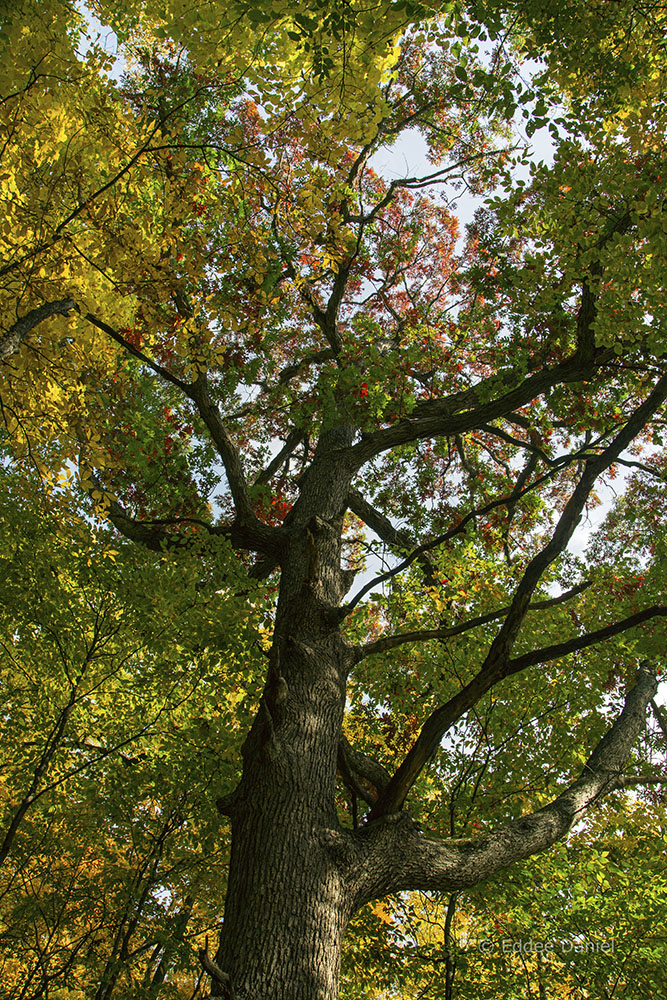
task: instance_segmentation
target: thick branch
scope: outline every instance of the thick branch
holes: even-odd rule
[[[442,738],[453,724],[499,681],[520,672],[534,664],[547,662],[602,642],[655,617],[667,617],[667,606],[654,606],[620,621],[595,631],[521,656],[506,662],[501,670],[491,672],[483,667],[472,680],[445,704],[434,711],[424,724],[417,740],[400,766],[373,811],[375,817],[397,810],[387,808],[387,804],[402,806],[409,791],[417,776],[438,747]]]
[[[511,651],[529,607],[530,599],[545,571],[566,547],[578,523],[585,505],[598,476],[611,465],[636,436],[667,397],[667,377],[662,377],[648,397],[633,413],[622,429],[600,455],[586,461],[585,469],[556,526],[549,542],[529,563],[517,588],[508,614],[492,644],[479,672],[447,705],[435,711],[424,724],[417,740],[398,769],[373,811],[375,816],[396,812],[400,809],[412,785],[427,762],[435,752],[444,734],[452,723],[499,680],[508,675]]]
[[[0,361],[6,361],[9,357],[17,352],[28,334],[42,321],[55,315],[64,315],[76,308],[76,303],[70,297],[62,300],[47,303],[35,308],[14,323],[2,336],[0,340]]]
[[[153,551],[158,552],[183,547],[186,543],[185,537],[179,533],[166,531],[164,525],[152,521],[146,522],[135,518],[128,514],[118,501],[107,493],[94,475],[92,479],[94,488],[103,494],[107,517],[120,533],[129,539]],[[212,526],[208,526],[203,522],[197,522],[209,530],[214,530]]]
[[[365,753],[354,748],[343,734],[339,742],[339,759],[349,771],[369,781],[381,792],[386,786],[390,779],[390,775],[383,765]]]
[[[298,361],[286,367],[280,371],[277,381],[280,386],[288,383],[293,378],[310,365],[335,358],[335,352],[330,348],[326,348],[321,350],[311,352]]]
[[[298,429],[294,429],[289,433],[283,446],[266,467],[255,479],[255,484],[259,485],[268,483],[279,469],[290,457],[298,446],[304,439],[304,434],[302,430]]]
[[[667,617],[667,606],[659,605],[649,607],[626,618],[594,631],[568,640],[532,651],[509,661],[505,670],[503,676],[510,676],[538,663],[545,663],[602,642],[647,621],[657,617]]]
[[[639,775],[635,776],[622,776],[616,782],[614,788],[621,790],[627,788],[634,788],[640,786],[667,784],[667,775]]]
[[[595,348],[593,328],[597,310],[595,294],[588,280],[583,280],[580,306],[577,316],[577,349],[571,357],[553,367],[541,367],[538,371],[516,384],[516,376],[513,371],[494,374],[473,387],[440,399],[431,399],[418,404],[411,413],[410,418],[372,433],[365,434],[353,450],[358,468],[376,455],[399,445],[429,437],[460,434],[480,427],[521,408],[555,385],[590,380],[600,366],[613,357],[613,351]],[[598,242],[600,249],[617,233],[627,231],[631,224],[631,216],[627,213],[612,222]],[[594,262],[590,269],[593,275],[598,278],[602,276],[600,265]]]
[[[484,665],[485,669],[494,670],[496,662],[502,662],[507,659],[525,617],[531,596],[546,570],[566,548],[576,528],[594,485],[602,472],[609,468],[640,432],[650,418],[667,398],[667,377],[662,377],[647,398],[632,414],[625,425],[599,455],[586,461],[583,473],[564,509],[549,542],[528,564],[513,598],[511,609],[489,651]]]
[[[93,477],[93,482],[96,488],[105,495],[106,516],[121,534],[153,551],[160,552],[165,550],[181,548],[192,544],[192,535],[165,529],[182,525],[195,525],[202,528],[211,536],[219,536],[228,538],[236,549],[248,550],[254,548],[254,534],[246,530],[243,525],[236,523],[229,525],[213,525],[199,518],[190,517],[158,519],[147,521],[137,519],[128,514],[117,500],[111,497]]]
[[[362,435],[361,441],[351,450],[357,468],[379,453],[409,442],[437,436],[462,434],[516,411],[556,385],[590,380],[599,366],[613,356],[612,351],[598,350],[592,358],[585,361],[579,353],[552,367],[544,367],[516,384],[516,372],[502,372],[485,379],[476,386],[450,395],[444,398],[428,400],[418,404],[412,411],[410,417],[381,430]]]
[[[337,764],[339,771],[345,786],[352,796],[353,820],[353,826],[357,828],[356,799],[360,799],[368,804],[372,806],[376,801],[376,797],[365,789],[360,783],[356,774],[352,771],[348,765],[340,744],[339,743]]]
[[[201,376],[193,386],[191,396],[214,442],[223,462],[237,514],[238,521],[251,543],[251,547],[264,552],[276,550],[278,536],[282,533],[280,529],[269,526],[260,521],[253,511],[247,484],[239,453],[230,436],[217,407],[211,399],[205,378]]]
[[[274,552],[277,547],[278,536],[282,533],[280,529],[264,524],[253,512],[241,459],[216,406],[211,399],[205,377],[201,375],[194,384],[188,384],[151,359],[108,324],[92,314],[86,314],[84,318],[104,332],[133,356],[146,365],[164,380],[178,388],[186,396],[194,402],[207,428],[223,462],[237,513],[238,522],[229,531],[238,538],[243,537],[243,547],[263,552]],[[139,529],[141,535],[131,536],[128,530],[135,530],[132,525],[128,525],[122,520],[125,515],[118,511],[113,511],[121,520],[116,526],[125,534],[154,548],[144,528]]]
[[[210,976],[214,987],[214,995],[222,996],[228,1000],[234,1000],[235,995],[231,979],[228,974],[221,970],[215,961],[209,956],[208,949],[208,938],[206,938],[205,947],[197,952],[201,964],[206,973]]]
[[[657,688],[656,676],[648,669],[643,668],[634,687],[628,693],[622,713],[591,754],[580,776],[551,803],[536,812],[509,823],[493,833],[470,840],[435,841],[422,835],[407,814],[388,816],[371,823],[356,835],[363,847],[357,859],[357,897],[360,902],[393,892],[408,890],[433,890],[449,892],[473,886],[511,864],[547,848],[566,835],[572,825],[599,799],[617,786],[629,759],[633,746],[644,727],[647,707]]]
[[[434,711],[424,724],[417,740],[400,766],[374,809],[374,816],[379,816],[401,807],[411,787],[420,771],[436,750],[445,734],[453,724],[499,681],[522,671],[532,665],[549,661],[597,644],[655,617],[667,617],[667,607],[655,606],[591,633],[508,660],[498,671],[489,671],[483,667],[472,680],[445,704]],[[387,804],[397,807],[390,809]]]

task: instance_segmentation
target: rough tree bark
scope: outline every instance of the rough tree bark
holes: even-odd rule
[[[570,356],[552,366],[528,365],[529,374],[500,372],[481,380],[475,387],[417,403],[409,416],[368,432],[346,423],[346,405],[321,433],[314,453],[304,447],[304,468],[296,481],[298,498],[281,526],[268,525],[255,514],[242,459],[203,373],[188,384],[149,357],[105,321],[86,313],[85,318],[160,378],[185,395],[196,408],[224,466],[235,511],[234,521],[223,526],[199,522],[212,535],[225,535],[235,547],[258,556],[252,575],[261,578],[280,568],[279,594],[265,685],[258,711],[242,751],[243,769],[239,787],[218,806],[232,821],[232,851],[222,933],[215,957],[205,949],[199,954],[214,996],[246,1000],[336,1000],[342,941],[350,916],[367,901],[402,890],[423,889],[453,892],[473,885],[562,838],[578,816],[608,790],[619,785],[657,684],[648,667],[628,694],[623,713],[592,754],[580,777],[548,806],[481,838],[440,842],[421,833],[404,807],[409,792],[448,731],[485,693],[511,675],[603,641],[667,611],[661,604],[590,632],[563,638],[562,642],[512,656],[526,615],[555,603],[533,599],[546,571],[567,547],[596,483],[666,402],[667,376],[656,377],[646,396],[596,451],[567,456],[561,462],[577,462],[576,484],[547,542],[526,565],[508,606],[451,627],[392,635],[354,648],[345,641],[342,622],[371,585],[344,603],[350,575],[340,566],[344,515],[350,508],[399,555],[414,543],[359,493],[354,477],[370,459],[406,443],[456,436],[502,418],[509,419],[550,388],[593,379],[612,359],[612,351],[595,346],[590,328],[595,305],[584,282],[577,322],[577,344]],[[349,671],[367,656],[418,641],[440,640],[497,620],[500,626],[476,675],[425,720],[416,741],[393,775],[346,743],[341,732]],[[129,538],[156,551],[188,544],[187,536],[153,522],[136,519],[111,497],[107,516]],[[338,767],[344,780],[359,790],[364,778],[376,788],[365,823],[355,830],[341,828],[334,807]],[[427,581],[433,576],[429,552],[463,530],[467,522],[499,506],[512,507],[521,496],[516,489],[475,510],[445,534],[418,544],[387,577],[417,560]],[[327,311],[316,310],[315,319],[326,335],[333,357],[341,350],[335,324],[346,273],[340,269]],[[303,438],[295,429],[279,454],[288,456]],[[255,482],[267,482],[278,468],[273,460]],[[585,582],[556,600],[560,603],[581,592]],[[524,487],[531,490],[552,473],[548,471]]]
[[[230,978],[237,997],[327,998],[336,996],[342,938],[353,908],[344,868],[332,847],[330,833],[339,833],[334,804],[338,749],[345,702],[346,676],[353,662],[352,650],[341,636],[339,608],[344,589],[341,555],[342,518],[352,469],[347,454],[352,438],[351,428],[323,436],[312,466],[302,485],[301,500],[293,512],[293,535],[281,552],[281,586],[267,680],[259,712],[243,749],[243,781],[227,808],[232,818],[232,854],[222,939],[216,963]],[[213,994],[224,995],[225,985],[217,982]]]
[[[333,804],[347,673],[361,655],[341,637],[341,601],[346,587],[340,559],[342,519],[353,468],[350,462],[351,429],[324,434],[291,519],[290,532],[280,548],[281,586],[267,680],[259,711],[243,749],[243,777],[235,793],[220,806],[232,819],[232,852],[222,937],[214,962],[203,959],[211,978],[212,995],[245,1000],[336,1000],[342,941],[349,918],[364,903],[392,892],[411,889],[456,890],[472,886],[511,863],[547,847],[566,834],[575,819],[618,780],[644,722],[647,707],[656,690],[656,679],[647,668],[627,697],[623,713],[593,753],[578,780],[548,806],[488,836],[469,841],[438,842],[423,835],[405,810],[380,815],[355,832],[340,827]]]
[[[512,863],[552,845],[592,803],[619,783],[658,683],[648,668],[642,670],[618,720],[594,751],[580,777],[547,807],[484,837],[440,842],[422,834],[403,807],[407,794],[450,726],[465,714],[483,694],[510,675],[586,647],[666,612],[663,606],[652,607],[600,629],[512,658],[512,651],[526,615],[554,602],[531,600],[547,567],[565,550],[596,481],[663,404],[667,395],[667,377],[660,378],[605,448],[583,462],[576,487],[542,550],[529,562],[508,606],[483,617],[483,622],[499,620],[499,629],[477,673],[462,690],[425,720],[417,741],[393,775],[345,742],[342,731],[348,672],[368,655],[410,642],[444,639],[480,625],[481,618],[450,628],[398,634],[354,648],[343,639],[342,624],[366,588],[344,604],[350,575],[340,566],[344,515],[351,508],[392,547],[404,550],[407,540],[353,488],[355,474],[371,457],[404,442],[457,433],[514,411],[550,385],[580,380],[608,361],[606,351],[591,348],[587,330],[582,326],[579,347],[568,360],[508,386],[505,377],[490,377],[483,393],[478,389],[419,405],[408,420],[366,435],[343,423],[321,433],[314,455],[298,481],[299,497],[280,528],[268,526],[254,515],[241,459],[203,376],[190,386],[168,373],[103,322],[87,317],[194,402],[224,463],[236,511],[233,523],[207,530],[225,534],[236,547],[258,553],[254,575],[263,577],[279,566],[280,586],[265,686],[254,723],[242,749],[244,771],[237,789],[217,805],[232,824],[232,850],[222,932],[217,953],[199,952],[213,995],[241,1000],[334,1000],[338,995],[341,948],[348,921],[360,906],[383,895],[416,888],[452,892],[474,885]],[[366,822],[357,830],[342,829],[334,809],[337,767],[345,779],[360,788],[359,778],[370,780],[376,790]],[[122,533],[152,549],[185,544],[184,539],[153,524],[137,521],[112,499],[108,516]],[[418,559],[427,580],[432,572],[427,551],[450,534],[414,547],[401,566]],[[556,600],[563,601],[585,589],[584,583]]]

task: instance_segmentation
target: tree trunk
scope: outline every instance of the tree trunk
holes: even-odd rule
[[[232,850],[224,921],[216,964],[231,980],[231,989],[220,982],[213,984],[213,995],[234,996],[236,1000],[334,1000],[338,995],[341,944],[351,912],[351,895],[331,841],[340,833],[335,807],[337,755],[345,702],[346,681],[352,652],[340,635],[338,610],[343,590],[340,556],[342,516],[350,476],[336,466],[336,434],[329,436],[330,450],[314,461],[292,518],[293,532],[281,560],[281,585],[266,686],[254,724],[243,748],[243,776],[229,809],[232,819]]]
[[[297,622],[292,622],[288,638],[277,636],[272,650],[269,678],[255,723],[245,744],[243,777],[232,806],[232,849],[225,915],[217,964],[232,980],[236,1000],[327,1000],[337,997],[341,942],[349,917],[349,895],[325,833],[339,828],[334,806],[337,750],[344,706],[345,649],[337,630],[318,641],[310,631],[307,647],[301,641]],[[302,623],[309,618],[304,600]],[[218,985],[218,995],[225,995],[224,987]]]
[[[244,770],[236,791],[221,807],[232,819],[232,848],[224,921],[215,962],[203,951],[202,964],[211,977],[212,995],[232,1000],[336,1000],[338,995],[341,947],[348,921],[357,908],[372,899],[411,888],[453,893],[474,885],[508,865],[545,849],[563,836],[586,809],[617,784],[644,723],[646,710],[658,684],[653,673],[645,667],[627,697],[623,712],[592,753],[580,777],[546,807],[471,840],[436,841],[424,835],[405,810],[381,814],[354,831],[340,828],[335,809],[335,786],[348,672],[356,661],[356,651],[342,639],[340,606],[345,588],[340,562],[343,512],[351,475],[344,458],[352,436],[341,431],[323,433],[312,465],[302,478],[300,498],[288,518],[280,555],[281,583],[266,683],[254,723],[242,749]]]
[[[339,827],[334,808],[337,748],[344,704],[344,683],[335,647],[343,645],[336,632],[316,650],[302,647],[297,636],[274,646],[268,682],[257,719],[245,746],[243,778],[232,810],[232,849],[225,915],[217,965],[232,978],[236,1000],[330,1000],[337,996],[341,941],[349,918],[349,895],[324,833]],[[303,681],[316,670],[321,681],[310,690]]]
[[[235,1000],[334,1000],[338,995],[341,945],[349,917],[348,893],[333,859],[320,839],[310,811],[284,801],[276,812],[272,807],[280,798],[269,796],[265,808],[244,809],[244,817],[233,824],[233,845],[224,924],[217,964],[232,980]],[[212,995],[225,996],[227,992],[222,984],[216,984]]]

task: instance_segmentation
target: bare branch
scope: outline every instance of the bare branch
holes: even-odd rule
[[[221,970],[213,959],[209,956],[208,949],[208,938],[206,938],[204,949],[199,948],[198,955],[201,964],[206,973],[210,976],[213,982],[220,989],[216,989],[216,993],[220,994],[228,1000],[234,1000],[235,994],[231,979],[228,974]]]
[[[619,778],[615,784],[615,788],[621,790],[627,788],[631,788],[639,786],[667,784],[667,775],[639,775],[637,776],[624,776]]]
[[[397,190],[405,188],[406,189],[418,190],[434,185],[441,184],[444,178],[479,160],[488,159],[513,151],[516,147],[511,147],[506,150],[495,150],[478,152],[462,158],[455,163],[421,177],[416,176],[396,179],[391,182],[385,194],[366,215],[347,214],[344,221],[365,225],[371,222],[391,203]]]

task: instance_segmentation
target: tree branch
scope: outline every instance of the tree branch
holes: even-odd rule
[[[576,528],[594,485],[601,473],[611,466],[642,429],[650,418],[667,398],[667,376],[663,376],[646,399],[631,415],[625,425],[599,455],[586,461],[583,473],[564,509],[549,542],[528,564],[515,593],[510,611],[488,653],[485,664],[489,669],[493,669],[493,662],[507,659],[525,616],[531,596],[546,570],[566,548]]]
[[[514,488],[510,494],[496,499],[483,506],[470,511],[450,530],[415,547],[409,555],[394,567],[365,584],[342,609],[343,616],[348,615],[367,593],[400,573],[430,550],[465,532],[468,524],[501,506],[516,505],[519,499],[554,476],[556,471],[554,467],[521,489]],[[583,455],[573,454],[562,460],[559,469],[569,462],[583,459]]]
[[[502,670],[491,672],[482,667],[472,680],[447,702],[434,711],[424,724],[417,740],[398,769],[373,810],[373,817],[398,810],[388,809],[386,803],[393,805],[399,801],[401,807],[418,774],[436,750],[442,738],[453,724],[499,681],[514,675],[535,664],[547,662],[602,642],[655,617],[667,617],[667,606],[655,606],[591,633],[529,653],[506,662]]]
[[[256,515],[252,507],[248,488],[239,453],[231,438],[218,409],[211,399],[205,377],[201,375],[191,388],[190,396],[197,406],[199,413],[207,428],[223,462],[236,511],[239,524],[252,548],[265,553],[275,552],[278,546],[278,539],[285,535],[282,529],[264,524]]]
[[[145,522],[129,515],[115,498],[110,497],[108,493],[93,477],[93,482],[97,489],[104,494],[106,506],[106,513],[108,518],[117,530],[126,537],[155,552],[162,552],[168,549],[181,548],[187,543],[184,536],[178,533],[166,531],[163,527],[157,527],[154,522]],[[196,522],[201,524],[211,532],[215,534],[215,528],[202,522]]]
[[[314,351],[306,355],[299,361],[287,366],[278,373],[277,384],[282,385],[287,384],[290,380],[300,373],[304,368],[321,361],[332,360],[336,356],[333,350],[329,347],[318,351]]]
[[[351,449],[358,468],[376,455],[399,445],[429,437],[460,434],[477,428],[521,408],[555,385],[590,380],[600,366],[614,356],[612,350],[596,348],[592,329],[596,314],[596,299],[588,281],[584,278],[580,306],[577,316],[577,349],[571,357],[550,368],[540,365],[539,370],[516,384],[515,371],[496,373],[481,381],[478,385],[443,398],[421,402],[412,411],[410,417],[383,429],[363,435],[360,442]],[[600,248],[616,233],[626,231],[632,221],[628,214],[615,221],[599,241]],[[597,277],[602,273],[598,265],[593,264],[591,270]]]
[[[508,613],[477,675],[446,705],[436,710],[425,722],[418,737],[373,810],[374,817],[397,812],[401,808],[412,785],[427,762],[435,752],[449,726],[499,680],[537,660],[531,660],[532,653],[517,659],[523,666],[513,669],[510,664],[510,654],[530,605],[530,599],[545,571],[564,550],[573,534],[597,477],[613,463],[667,398],[667,376],[663,376],[643,403],[637,407],[623,427],[608,446],[596,457],[586,460],[584,470],[547,544],[528,564],[516,591]],[[567,643],[558,645],[561,655],[580,647]],[[602,640],[606,635],[587,641],[581,637],[574,641],[589,645]]]
[[[380,430],[362,435],[360,442],[351,448],[351,455],[357,468],[378,454],[406,443],[430,437],[461,434],[503,417],[528,404],[555,385],[590,380],[599,366],[614,356],[612,350],[596,350],[592,359],[578,353],[552,367],[545,367],[517,383],[515,371],[497,373],[481,381],[478,385],[440,399],[432,399],[417,404],[408,418]]]
[[[356,898],[360,903],[394,892],[408,890],[455,891],[473,886],[511,864],[547,848],[566,835],[572,825],[600,798],[618,786],[634,745],[645,724],[647,708],[657,689],[657,679],[649,668],[641,668],[637,682],[627,694],[622,713],[591,754],[579,777],[547,806],[509,823],[492,833],[472,839],[439,841],[423,836],[407,813],[387,816],[362,828],[355,836],[360,849],[355,860]]]
[[[383,541],[393,549],[399,551],[412,550],[415,546],[415,542],[411,534],[403,529],[396,528],[385,514],[376,510],[363,496],[358,490],[351,490],[347,499],[348,508],[357,516]],[[436,569],[426,550],[417,552],[416,558],[420,563],[424,571],[426,585],[434,585],[436,577]]]
[[[667,617],[667,606],[658,605],[649,607],[626,618],[594,631],[550,646],[535,650],[513,659],[509,660],[503,676],[510,676],[538,663],[545,663],[604,641],[656,617]]]
[[[83,318],[105,333],[113,340],[121,346],[132,356],[143,363],[164,380],[178,388],[188,397],[192,398],[192,387],[174,375],[161,365],[154,361],[129,341],[120,333],[104,321],[90,313],[86,313]]]
[[[654,700],[652,700],[651,705],[652,711],[665,738],[667,741],[667,719],[660,708]]]
[[[639,775],[637,776],[623,776],[618,779],[614,787],[620,790],[627,788],[631,788],[644,785],[658,785],[667,784],[667,775]]]
[[[213,525],[199,518],[190,517],[158,519],[147,521],[137,519],[128,514],[119,502],[106,491],[93,475],[92,480],[96,489],[103,493],[106,505],[106,516],[121,534],[153,551],[161,552],[167,549],[181,548],[191,544],[191,536],[165,530],[166,527],[184,524],[194,524],[204,529],[209,535],[228,538],[234,548],[246,550],[254,548],[254,533],[247,531],[243,525],[237,522],[227,525]]]
[[[356,648],[355,653],[355,664],[372,655],[391,650],[407,643],[425,641],[447,639],[461,634],[505,616],[510,611],[510,606],[499,609],[447,628],[429,629],[423,629],[384,637]],[[591,586],[591,580],[576,586],[556,597],[530,603],[527,610],[531,611],[547,609],[566,602],[577,596]]]
[[[482,667],[472,680],[447,702],[434,711],[425,722],[417,740],[398,769],[373,810],[373,818],[398,810],[387,808],[387,803],[393,806],[398,802],[400,808],[417,776],[438,747],[442,738],[452,725],[498,682],[523,670],[532,665],[549,661],[597,644],[655,617],[667,617],[667,606],[654,606],[623,620],[582,636],[532,652],[506,662],[502,670],[491,672]]]
[[[367,754],[353,747],[344,735],[341,735],[338,748],[339,758],[349,771],[371,782],[380,793],[385,788],[390,779],[390,775],[383,765]]]
[[[33,309],[14,323],[2,336],[0,340],[0,361],[5,361],[19,350],[28,333],[44,320],[55,315],[65,315],[77,307],[74,300],[67,298],[61,300],[45,303]]]
[[[234,1000],[235,994],[231,979],[228,974],[221,970],[215,961],[209,956],[208,949],[208,938],[206,938],[205,947],[199,949],[198,955],[201,965],[212,981],[215,991],[215,995],[223,996],[228,1000]]]
[[[279,528],[264,524],[255,514],[251,504],[246,480],[238,450],[233,443],[216,405],[211,400],[205,376],[201,374],[194,383],[188,384],[147,356],[107,323],[89,313],[84,318],[100,329],[163,379],[176,387],[194,402],[207,428],[224,464],[239,523],[231,526],[231,533],[244,538],[243,547],[263,552],[276,552],[278,539],[284,532]],[[135,538],[150,546],[150,540],[144,533],[145,541],[140,537]],[[124,515],[117,511],[117,515],[122,519]],[[118,524],[119,530],[128,533]]]
[[[304,432],[299,429],[293,429],[288,435],[286,440],[283,446],[266,467],[255,479],[255,484],[258,485],[268,483],[281,466],[292,454],[296,448],[304,439]]]

